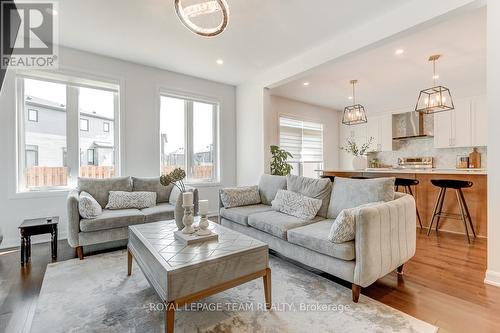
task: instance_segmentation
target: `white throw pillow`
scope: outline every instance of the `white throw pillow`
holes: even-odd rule
[[[275,198],[272,202],[272,207],[276,210],[286,214],[294,216],[304,220],[310,220],[314,219],[320,209],[322,204],[322,200],[318,199],[312,198],[307,197],[301,194],[286,190],[279,190]]]
[[[225,208],[229,208],[249,205],[260,204],[261,200],[258,186],[249,186],[247,187],[224,188],[220,192],[220,196],[222,204]]]
[[[87,192],[82,191],[79,196],[79,205],[78,205],[80,216],[86,219],[92,219],[97,217],[102,214],[102,208],[95,198]]]
[[[157,196],[156,192],[145,192],[137,191],[133,192],[119,191],[109,191],[109,196],[108,203],[105,208],[112,210],[123,209],[128,209],[132,208],[141,209],[155,206]]]
[[[383,203],[384,202],[375,202],[366,204],[353,208],[343,209],[332,224],[328,238],[331,242],[336,243],[342,243],[356,239],[355,238],[355,234],[356,218],[362,208],[373,206]]]

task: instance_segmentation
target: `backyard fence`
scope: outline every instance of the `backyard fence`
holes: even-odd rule
[[[27,188],[34,187],[43,187],[66,186],[68,185],[68,181],[69,169],[66,167],[46,167],[36,166],[34,167],[26,168],[24,173],[25,179],[25,185]],[[113,166],[89,166],[80,166],[80,177],[99,178],[107,178],[114,177],[115,173]]]

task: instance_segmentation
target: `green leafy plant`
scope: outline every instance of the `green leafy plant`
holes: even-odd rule
[[[185,186],[184,181],[183,181],[186,176],[186,174],[184,170],[180,168],[175,169],[169,173],[160,177],[160,183],[164,186],[168,186],[172,184],[178,188],[181,192],[185,192],[186,190]]]
[[[354,139],[350,138],[347,139],[345,145],[340,147],[340,149],[355,156],[360,156],[365,155],[367,151],[370,147],[373,142],[374,138],[375,137],[370,137],[368,141],[359,147],[358,146]]]
[[[270,165],[271,170],[271,174],[274,175],[285,176],[289,174],[293,168],[290,164],[287,163],[288,158],[293,158],[293,155],[275,145],[271,145],[270,150],[272,155],[271,166]]]

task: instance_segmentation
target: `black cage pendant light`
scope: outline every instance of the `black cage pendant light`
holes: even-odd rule
[[[428,60],[433,63],[433,78],[434,86],[431,88],[425,89],[420,92],[416,106],[414,111],[426,114],[431,114],[445,111],[454,110],[454,105],[451,94],[449,89],[443,86],[435,84],[438,77],[436,74],[436,62],[442,55],[431,55]]]
[[[343,115],[342,123],[346,125],[355,125],[365,123],[367,123],[367,119],[364,107],[360,104],[356,104],[355,93],[355,84],[359,81],[355,80],[351,80],[349,84],[352,84],[353,96],[352,94],[353,101],[353,105],[345,107]]]

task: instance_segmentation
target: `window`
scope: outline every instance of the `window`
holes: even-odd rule
[[[292,174],[310,177],[318,177],[318,172],[314,170],[319,170],[323,168],[323,127],[321,123],[316,123],[285,117],[280,117],[280,147],[285,150],[291,153],[293,156],[289,163],[293,166]]]
[[[87,119],[80,119],[80,130],[83,131],[89,131],[89,120]]]
[[[88,149],[87,152],[87,164],[90,165],[94,165],[94,151],[95,153],[94,149]]]
[[[204,101],[170,96],[161,96],[160,125],[161,173],[165,174],[178,167],[186,170],[188,182],[218,182],[218,172],[217,167],[218,163],[217,146],[218,104]]]
[[[38,122],[38,111],[34,109],[28,109],[28,121],[34,122]]]
[[[78,86],[79,79],[56,77],[49,73],[51,79],[44,79],[37,77],[17,77],[17,87],[20,98],[19,104],[18,170],[18,192],[47,190],[75,186],[77,175],[104,178],[114,176],[117,151],[115,144],[114,120],[118,114],[118,86],[102,83],[92,81],[92,88],[88,87],[90,81],[85,80],[85,87]],[[92,126],[92,122],[99,122],[98,126],[104,121],[109,124],[109,132],[92,133],[92,130],[100,127]],[[86,154],[90,148],[93,152],[91,162]],[[70,170],[77,170],[81,164],[80,172],[70,173]],[[86,153],[82,157],[81,151]]]
[[[110,132],[110,123],[108,122],[104,122],[103,125],[103,131],[106,132]]]

